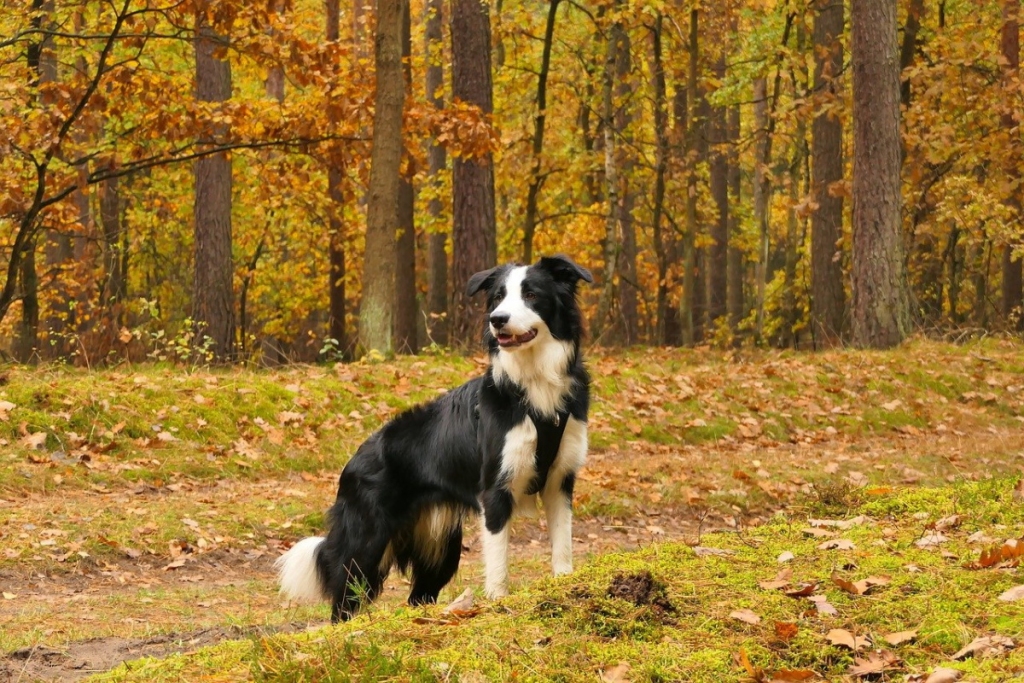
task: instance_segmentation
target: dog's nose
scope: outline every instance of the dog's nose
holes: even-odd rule
[[[509,320],[511,316],[507,313],[492,313],[489,318],[490,324],[499,329],[505,325]]]

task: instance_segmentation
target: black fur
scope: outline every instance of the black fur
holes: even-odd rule
[[[508,523],[515,506],[508,482],[502,477],[501,460],[506,433],[529,416],[537,427],[538,441],[534,462],[535,473],[527,492],[541,492],[556,457],[568,415],[585,423],[589,402],[589,380],[581,355],[582,318],[575,299],[578,280],[592,281],[589,272],[564,257],[543,258],[527,272],[522,288],[531,292],[530,308],[541,317],[557,341],[570,342],[575,353],[566,371],[574,380],[558,415],[542,415],[528,400],[524,388],[508,381],[495,382],[493,360],[500,350],[488,326],[484,337],[493,362],[484,375],[471,380],[435,401],[407,410],[383,426],[360,447],[341,473],[336,502],[328,513],[329,535],[314,551],[321,592],[332,600],[332,621],[350,618],[364,601],[377,597],[393,565],[410,575],[410,604],[432,603],[458,569],[462,546],[462,518],[469,513],[485,512],[487,528],[496,534]],[[514,266],[505,266],[476,274],[467,285],[469,295],[487,289],[489,314],[502,298],[505,279]],[[458,518],[439,540],[424,533],[423,518],[440,505]],[[570,500],[576,472],[569,472],[558,485]]]

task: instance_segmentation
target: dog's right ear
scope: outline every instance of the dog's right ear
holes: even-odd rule
[[[491,285],[499,269],[495,267],[475,274],[470,278],[467,287],[467,296],[471,297],[478,293],[481,289],[489,288]]]

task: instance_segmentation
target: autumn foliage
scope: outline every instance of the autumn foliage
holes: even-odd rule
[[[193,353],[194,162],[212,154],[228,154],[234,171],[231,201],[235,334],[240,358],[274,361],[351,354],[365,275],[362,271],[375,89],[373,7],[341,7],[338,40],[326,40],[323,3],[306,1],[13,0],[0,10],[0,347],[20,360],[66,358],[83,364],[126,357],[185,357]],[[494,116],[453,97],[447,15],[440,48],[426,46],[427,2],[408,2],[411,83],[404,107],[402,175],[414,186],[415,280],[421,346],[433,342],[427,303],[430,287],[453,291],[464,283],[434,281],[427,253],[431,237],[451,230],[452,186],[448,169],[430,169],[428,146],[440,143],[457,160],[493,158],[498,260],[559,251],[571,254],[600,277],[583,302],[598,343],[732,343],[816,347],[847,339],[851,311],[839,311],[835,337],[812,326],[812,220],[827,198],[842,198],[842,225],[829,262],[842,266],[828,275],[850,299],[852,112],[848,18],[838,41],[848,47],[839,73],[815,74],[815,61],[834,47],[827,31],[814,31],[818,2],[648,3],[622,0],[576,3],[500,2],[491,7]],[[902,237],[914,328],[956,337],[982,330],[1010,330],[1020,325],[1021,168],[1018,6],[1015,2],[940,3],[900,0]],[[195,95],[195,31],[200,15],[225,40],[216,57],[231,63],[231,98],[202,103]],[[814,133],[825,121],[841,122],[837,182],[814,185]],[[330,334],[331,239],[342,245],[346,337]],[[439,63],[444,69],[442,92],[426,92],[426,67]]]

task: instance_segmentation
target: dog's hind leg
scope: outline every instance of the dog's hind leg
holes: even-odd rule
[[[418,548],[411,564],[413,584],[408,601],[410,605],[429,604],[436,603],[439,592],[453,577],[458,569],[461,557],[462,545],[462,529],[460,523],[449,530],[445,539],[429,539],[438,546],[425,553],[423,548]]]
[[[392,559],[389,552],[390,535],[389,530],[371,515],[367,515],[347,507],[332,510],[333,525],[317,561],[321,563],[321,574],[328,577],[328,591],[332,600],[332,622],[350,619],[363,604],[373,601],[381,591],[385,580],[391,568]]]

